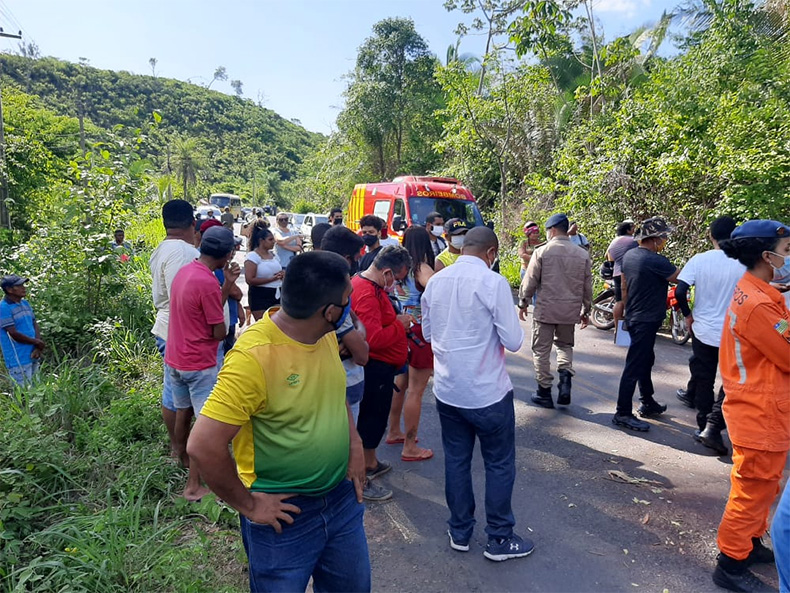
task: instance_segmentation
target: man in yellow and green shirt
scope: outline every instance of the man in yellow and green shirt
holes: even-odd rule
[[[248,557],[251,591],[305,590],[311,576],[317,589],[328,591],[370,591],[370,565],[363,523],[362,487],[365,475],[361,444],[345,400],[345,377],[334,332],[349,314],[351,287],[346,260],[330,252],[309,252],[292,260],[282,288],[282,308],[266,315],[243,334],[227,356],[214,388],[190,436],[188,451],[211,490],[240,512],[242,537]],[[227,447],[232,440],[235,466]]]

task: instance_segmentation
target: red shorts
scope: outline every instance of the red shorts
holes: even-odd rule
[[[409,336],[408,343],[408,362],[410,366],[416,369],[433,369],[433,353],[430,343],[426,342],[423,336],[421,325],[414,324],[411,329],[411,334],[418,340],[420,345],[413,339]]]

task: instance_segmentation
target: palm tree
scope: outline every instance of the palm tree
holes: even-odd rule
[[[183,199],[188,200],[188,189],[189,185],[196,185],[198,172],[207,166],[207,159],[202,147],[197,139],[192,137],[184,137],[176,140],[173,145],[173,172],[183,185]]]

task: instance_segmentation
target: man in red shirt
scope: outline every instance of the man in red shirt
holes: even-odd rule
[[[352,278],[353,294],[352,309],[366,329],[369,348],[369,360],[365,366],[364,393],[360,408],[357,428],[363,443],[367,478],[363,491],[364,500],[379,501],[391,498],[393,492],[372,483],[372,479],[389,471],[392,466],[377,459],[376,450],[386,429],[391,405],[395,373],[406,364],[408,352],[406,332],[413,318],[405,314],[398,315],[388,296],[397,282],[405,278],[411,266],[411,258],[407,250],[400,246],[391,246],[381,249],[370,267]]]
[[[227,332],[225,325],[223,307],[240,273],[238,263],[230,264],[235,243],[232,231],[223,227],[212,227],[204,232],[200,246],[200,258],[178,270],[171,288],[169,330],[165,357],[166,371],[170,376],[176,410],[176,438],[185,440],[191,418],[190,407],[198,415],[214,386],[217,376],[217,351],[219,342],[223,341]],[[208,489],[201,486],[199,471],[190,463],[189,477],[182,495],[188,500],[194,501],[209,493]],[[214,270],[224,268],[224,282],[221,289],[214,274]]]

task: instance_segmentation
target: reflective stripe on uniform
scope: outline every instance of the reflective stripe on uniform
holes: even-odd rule
[[[734,339],[735,360],[738,368],[740,377],[739,382],[741,384],[745,384],[747,380],[747,372],[742,358],[741,347],[741,343],[734,329],[737,319],[737,317],[731,309],[728,313],[730,320],[729,327]]]

